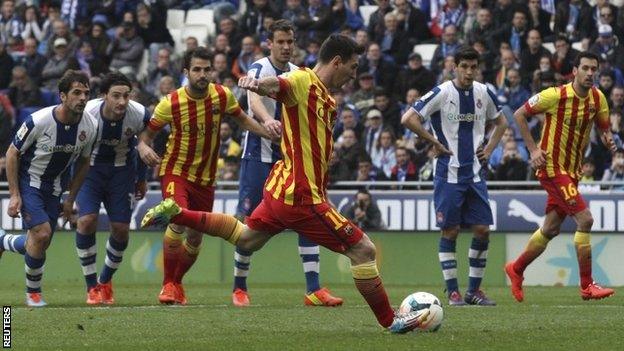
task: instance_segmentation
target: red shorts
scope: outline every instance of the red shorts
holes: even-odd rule
[[[578,191],[578,180],[574,179],[567,175],[560,174],[550,178],[544,176],[539,178],[541,184],[548,194],[548,196],[545,213],[549,213],[554,209],[560,217],[564,217],[567,215],[572,216],[582,211],[588,207],[585,201]]]
[[[363,231],[350,221],[338,213],[336,209],[326,202],[315,205],[290,206],[274,199],[270,195],[265,194],[260,204],[246,220],[247,226],[253,230],[275,234],[287,229],[293,230],[319,245],[336,252],[342,253],[360,241],[363,236]]]
[[[211,212],[213,208],[215,187],[211,186],[203,186],[189,181],[182,177],[174,175],[164,175],[161,179],[161,189],[163,199],[169,198],[173,198],[179,206],[190,210]]]

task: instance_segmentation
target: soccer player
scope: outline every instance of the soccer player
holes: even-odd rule
[[[101,89],[103,97],[87,102],[86,111],[97,119],[98,123],[97,139],[91,157],[90,168],[84,183],[79,192],[76,201],[79,212],[76,236],[76,248],[81,264],[87,287],[87,305],[114,304],[114,299],[111,279],[121,262],[128,243],[129,226],[134,198],[140,200],[145,195],[146,189],[145,175],[146,169],[142,162],[137,162],[136,144],[138,135],[144,128],[150,117],[149,111],[142,105],[129,99],[132,88],[131,82],[122,73],[110,73],[102,80]],[[104,264],[98,280],[96,262],[96,235],[99,211],[103,202],[110,222],[110,234],[106,246],[106,256]]]
[[[26,119],[17,132],[6,154],[7,172],[10,195],[10,200],[7,212],[9,216],[16,218],[21,216],[28,233],[24,235],[15,235],[7,234],[0,236],[0,249],[19,253],[25,255],[26,286],[26,305],[33,307],[41,307],[46,305],[41,295],[41,283],[46,255],[46,250],[50,243],[57,224],[59,212],[67,222],[72,214],[74,201],[89,168],[89,159],[97,134],[97,120],[87,112],[83,114],[89,95],[89,79],[83,72],[68,70],[58,82],[61,104],[44,108],[32,114]],[[61,204],[61,194],[68,188],[69,192]],[[72,164],[74,175],[73,179],[68,186]]]
[[[225,115],[231,116],[240,126],[263,137],[275,139],[280,136],[269,131],[242,111],[235,97],[228,88],[211,82],[212,64],[212,56],[205,47],[199,47],[184,54],[184,73],[188,79],[188,84],[178,89],[160,101],[145,130],[141,135],[138,150],[143,161],[150,166],[160,165],[161,186],[163,198],[172,198],[184,208],[203,211],[212,211],[220,137],[219,132],[221,122]],[[198,256],[202,239],[202,233],[191,228],[187,232],[187,239],[183,241],[184,226],[172,224],[167,227],[163,241],[164,276],[162,289],[159,295],[159,302],[166,304],[178,303],[183,305],[187,302],[182,283],[183,277],[193,264]],[[172,125],[163,162],[150,146],[158,131],[167,124]]]
[[[580,278],[580,295],[584,300],[605,298],[614,294],[614,289],[604,288],[594,282],[592,276],[590,233],[593,222],[592,215],[578,189],[578,184],[583,156],[590,139],[593,123],[599,128],[602,141],[613,153],[617,149],[610,130],[609,109],[605,96],[593,83],[599,67],[599,57],[592,53],[583,52],[576,56],[573,68],[574,78],[572,82],[559,87],[548,88],[533,96],[515,112],[514,117],[531,156],[531,163],[542,186],[548,194],[545,211],[546,215],[543,225],[533,233],[524,251],[517,259],[506,264],[505,270],[511,282],[511,292],[518,302],[523,302],[524,296],[522,288],[523,274],[527,266],[544,252],[549,241],[560,233],[560,226],[567,216],[573,217],[577,224],[574,240],[578,261]],[[545,120],[539,144],[535,142],[529,131],[527,119],[530,115],[545,113]]]
[[[273,236],[288,228],[331,250],[350,257],[352,274],[357,288],[367,302],[381,325],[393,332],[400,333],[412,330],[425,321],[429,315],[428,309],[395,316],[380,278],[375,259],[375,246],[363,231],[337,212],[327,199],[328,165],[333,146],[332,130],[337,118],[335,101],[330,94],[330,89],[337,89],[354,78],[362,48],[347,36],[333,34],[326,39],[319,50],[319,63],[312,69],[302,68],[278,77],[266,77],[259,80],[254,77],[247,76],[239,79],[239,86],[264,96],[272,96],[282,104],[282,131],[281,150],[283,158],[276,162],[266,183],[262,200],[244,225],[233,216],[223,214],[193,211],[180,207],[171,199],[167,199],[148,211],[142,221],[143,226],[171,222],[191,227],[201,232],[220,237],[245,250],[257,251]]]
[[[438,255],[446,285],[449,304],[457,306],[466,304],[488,306],[496,304],[483,293],[480,287],[486,265],[489,240],[489,225],[493,223],[492,211],[489,204],[486,183],[482,168],[499,142],[507,125],[506,119],[501,113],[496,97],[484,84],[474,81],[479,65],[479,53],[472,48],[464,47],[455,54],[455,78],[439,85],[418,100],[402,117],[402,123],[420,137],[432,143],[438,154],[434,175],[434,201],[437,223],[441,230]],[[469,275],[468,288],[463,299],[459,291],[457,276],[456,241],[461,226],[469,226],[474,234],[469,251]],[[487,144],[483,147],[485,135],[485,126],[488,121],[494,121],[496,126]],[[435,137],[423,128],[421,121],[429,120],[435,133]]]
[[[249,217],[262,199],[264,182],[268,177],[270,170],[277,160],[281,158],[279,147],[268,140],[249,132],[245,135],[239,182],[239,199],[237,211],[239,218]],[[270,55],[253,63],[248,71],[248,75],[257,79],[269,76],[277,76],[298,68],[289,61],[293,52],[295,42],[293,25],[288,20],[279,20],[272,24],[269,30],[269,41]],[[320,287],[319,276],[319,246],[307,239],[303,235],[299,235],[299,253],[302,259],[306,282],[307,293],[304,297],[304,305],[319,306],[338,306],[343,303],[343,299],[332,296],[328,289]],[[248,91],[248,104],[250,108],[250,115],[261,121],[268,128],[272,128],[277,134],[281,133],[281,126],[279,122],[282,114],[281,104],[268,97],[262,97],[254,92]],[[235,251],[234,288],[232,299],[234,306],[249,306],[249,298],[246,281],[249,271],[251,252],[237,247]]]

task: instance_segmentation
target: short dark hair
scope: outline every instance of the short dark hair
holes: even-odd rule
[[[364,48],[358,44],[350,37],[340,34],[332,34],[321,45],[318,57],[319,62],[325,64],[329,63],[335,56],[339,56],[343,62],[349,61],[354,54],[360,55],[364,52]]]
[[[63,75],[58,82],[58,87],[59,93],[63,93],[67,94],[70,90],[73,83],[79,83],[89,87],[89,79],[87,75],[83,72],[79,70],[67,70]]]
[[[596,60],[598,64],[602,61],[601,60],[599,56],[592,52],[586,51],[582,52],[580,52],[576,57],[573,64],[574,67],[578,68],[580,64],[581,59],[584,58],[590,59],[592,60]]]
[[[454,57],[455,64],[458,65],[463,60],[475,60],[479,61],[480,57],[480,55],[475,49],[470,46],[461,46],[455,54]]]
[[[372,164],[372,159],[371,157],[368,153],[364,152],[363,152],[358,155],[358,163],[363,163],[361,162],[370,163]]]
[[[374,98],[380,97],[381,96],[390,97],[390,95],[384,87],[375,87],[374,92]]]
[[[366,188],[362,187],[358,189],[356,193],[356,197],[359,194],[363,194],[368,196],[371,197],[371,194],[370,193]]]
[[[571,44],[570,40],[566,35],[562,34],[558,34],[556,37],[555,42],[559,41],[563,41],[567,43],[569,45]]]
[[[286,32],[295,31],[292,22],[289,21],[285,19],[281,19],[272,23],[269,28],[268,38],[269,40],[273,40],[274,32],[279,31]]]
[[[207,60],[212,64],[213,60],[213,56],[207,48],[203,46],[198,46],[197,48],[187,51],[184,55],[184,64],[183,69],[190,69],[190,66],[192,58],[197,58]]]
[[[102,81],[100,88],[100,93],[107,94],[112,86],[119,86],[123,85],[129,87],[130,91],[133,88],[130,79],[123,74],[119,72],[111,72],[106,75]]]

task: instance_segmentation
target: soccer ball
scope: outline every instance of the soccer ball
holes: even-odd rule
[[[430,313],[427,319],[415,330],[436,332],[440,328],[443,320],[443,310],[439,299],[432,294],[425,292],[415,292],[406,297],[402,302],[399,308],[399,313],[402,314],[429,308]]]

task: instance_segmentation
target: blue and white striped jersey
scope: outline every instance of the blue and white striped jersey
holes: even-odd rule
[[[86,110],[78,123],[71,125],[61,123],[56,118],[56,105],[44,108],[28,116],[17,132],[12,143],[20,152],[19,178],[20,176],[20,186],[29,185],[42,191],[57,196],[61,195],[68,185],[71,165],[79,157],[88,157],[91,153],[97,134],[97,120]]]
[[[492,120],[497,118],[501,110],[495,95],[487,89],[487,86],[478,82],[474,82],[472,87],[466,90],[456,87],[452,81],[447,81],[434,88],[416,102],[413,107],[423,118],[430,121],[438,140],[451,151],[454,155],[440,157],[436,160],[435,171],[435,176],[444,179],[449,183],[464,183],[479,182],[481,166],[476,155],[476,150],[484,141],[486,120]]]
[[[140,133],[147,124],[151,116],[148,110],[142,105],[134,101],[130,100],[124,118],[118,121],[113,121],[105,119],[102,114],[104,106],[104,100],[100,98],[88,101],[85,111],[87,111],[97,119],[98,123],[97,139],[91,157],[90,165],[100,165],[104,164],[116,167],[125,166],[135,167],[137,156],[136,147],[137,143],[137,139],[136,135]]]
[[[247,130],[243,140],[243,149],[242,158],[245,159],[259,161],[267,163],[274,163],[281,158],[281,154],[279,145],[274,144],[269,140],[256,135]],[[252,76],[257,79],[270,76],[278,76],[288,71],[282,71],[274,66],[271,62],[268,57],[264,57],[251,65],[248,71],[248,76]],[[281,120],[282,108],[282,104],[269,97],[260,97],[269,114],[273,116],[277,120]],[[289,71],[296,70],[297,66],[289,62]],[[253,113],[249,107],[248,114],[253,117]],[[248,107],[251,105],[248,96]]]

